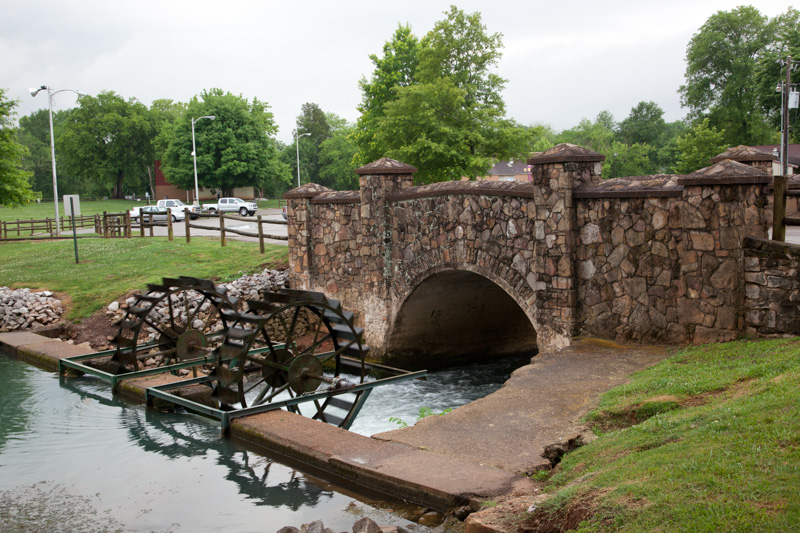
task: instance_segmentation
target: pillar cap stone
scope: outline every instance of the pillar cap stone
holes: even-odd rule
[[[533,165],[551,163],[578,162],[601,162],[607,158],[603,155],[583,147],[568,143],[561,143],[543,152],[528,159],[527,163]]]
[[[413,174],[417,172],[417,168],[402,162],[386,157],[365,165],[355,170],[355,173],[359,175],[376,175],[399,174]]]
[[[763,183],[768,184],[772,182],[772,175],[764,171],[752,166],[728,159],[721,161],[682,177],[678,178],[678,183],[685,186],[687,185],[740,184],[754,184]]]
[[[332,191],[333,189],[314,183],[308,183],[287,192],[282,196],[287,199],[292,198],[312,198],[322,193]]]
[[[773,154],[753,147],[742,145],[738,146],[732,147],[720,154],[710,159],[711,163],[717,163],[729,159],[733,161],[743,162],[762,161],[771,161],[779,159]]]

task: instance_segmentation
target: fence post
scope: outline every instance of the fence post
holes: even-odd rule
[[[265,253],[264,237],[262,223],[262,215],[257,215],[258,234],[260,251],[261,255]]]
[[[174,234],[173,233],[172,208],[167,208],[167,219],[168,239],[169,241],[173,241]]]
[[[6,241],[7,239],[7,224],[4,220],[2,223],[3,227],[3,237]]]
[[[109,237],[109,232],[107,216],[107,212],[105,210],[103,213],[103,234],[104,238],[108,239]]]
[[[773,219],[772,240],[781,241],[785,241],[785,227],[786,205],[786,191],[788,184],[788,176],[774,176],[773,182],[774,186],[773,215]]]
[[[140,213],[142,212],[140,210],[138,220],[140,228],[140,237],[143,238],[145,237],[145,227],[144,214]]]
[[[149,236],[152,237],[154,236],[153,220],[153,216],[152,213],[148,213]]]
[[[190,243],[190,217],[189,210],[188,208],[184,208],[185,220],[184,218],[185,226],[185,237],[186,243]]]
[[[17,237],[21,236],[20,235],[20,221],[21,220],[17,219]]]
[[[125,226],[126,236],[127,238],[131,238],[132,229],[131,224],[131,219],[129,211],[124,213]]]
[[[94,214],[94,225],[95,233],[99,235],[101,232],[100,222],[100,218],[98,214]]]
[[[218,211],[219,217],[220,230],[221,244],[222,247],[226,246],[226,240],[224,222],[224,216],[222,211]]]

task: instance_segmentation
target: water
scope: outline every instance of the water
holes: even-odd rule
[[[400,419],[409,425],[413,425],[416,421],[421,408],[427,408],[439,413],[448,408],[455,408],[485,396],[500,388],[514,370],[531,361],[529,356],[499,359],[488,363],[476,363],[460,367],[429,372],[426,381],[411,380],[374,388],[350,431],[365,435],[370,435],[399,428],[398,422],[390,421],[392,417]]]
[[[220,436],[218,423],[195,415],[163,413],[113,397],[107,384],[91,378],[61,380],[56,376],[0,355],[0,473],[0,531],[161,531],[165,532],[204,531],[270,532],[288,524],[296,526],[318,519],[335,531],[349,531],[356,519],[367,515],[382,524],[408,526],[410,522],[391,512],[391,504],[369,500],[247,450]],[[407,382],[375,389],[352,429],[366,435],[399,427],[388,418],[397,416],[412,425],[422,406],[438,411],[466,403],[497,389],[514,369],[528,360],[505,360],[489,365],[476,365],[432,373],[427,382]]]

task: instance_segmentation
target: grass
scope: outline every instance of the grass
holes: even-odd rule
[[[157,283],[164,277],[188,276],[213,279],[223,282],[276,265],[286,263],[288,250],[285,246],[267,245],[265,255],[259,253],[258,244],[229,240],[224,249],[216,239],[195,238],[188,244],[178,240],[170,242],[165,238],[154,237],[145,239],[83,239],[78,242],[80,264],[75,265],[73,241],[0,242],[0,285],[54,291],[71,300],[66,319],[79,320],[88,316],[134,289],[144,290],[147,283]]]
[[[800,529],[800,338],[712,344],[684,349],[663,363],[634,375],[631,383],[608,392],[586,420],[600,436],[596,441],[567,455],[546,486],[553,496],[543,504],[546,522],[559,515],[565,520],[577,510],[591,518],[581,521],[577,531],[784,531]]]
[[[32,203],[22,207],[0,207],[0,221],[10,221],[35,219],[40,220],[47,218],[55,218],[53,201],[43,203]],[[147,205],[145,201],[117,200],[98,200],[96,201],[80,201],[80,207],[81,215],[84,216],[98,214],[102,214],[104,211],[110,213],[121,213],[126,211],[130,211],[133,207],[138,206]],[[64,216],[65,211],[63,202],[59,202],[59,209],[60,216]]]
[[[258,206],[260,209],[275,208],[281,208],[286,204],[286,200],[279,198],[271,198],[264,200],[258,201]]]

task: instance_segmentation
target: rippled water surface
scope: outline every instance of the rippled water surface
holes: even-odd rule
[[[529,356],[506,358],[485,363],[477,363],[460,367],[430,372],[426,381],[412,380],[375,388],[370,395],[366,403],[351,429],[359,434],[368,435],[399,428],[398,423],[389,420],[393,417],[400,419],[409,425],[413,425],[419,415],[420,408],[428,408],[437,413],[449,408],[455,408],[485,396],[500,388],[514,370],[531,361]]]
[[[344,494],[335,487],[239,447],[220,436],[218,423],[192,415],[167,414],[115,399],[106,384],[90,378],[70,379],[60,383],[58,377],[0,355],[0,531],[205,531],[266,532],[319,519],[336,531],[349,531],[354,521],[364,514],[383,524],[406,525],[408,521]]]
[[[194,415],[163,413],[113,397],[108,385],[92,378],[64,379],[0,355],[0,531],[202,531],[271,532],[283,527],[321,520],[334,531],[349,531],[354,521],[366,514],[380,523],[407,526],[409,521],[386,510],[389,505],[354,497],[342,489],[246,450],[221,437],[217,422]],[[388,419],[396,416],[413,425],[422,406],[438,411],[462,405],[498,389],[513,370],[530,359],[523,358],[473,365],[431,373],[427,381],[410,381],[375,389],[351,430],[367,435],[399,427]]]

